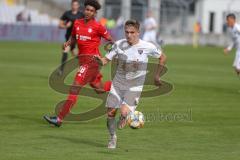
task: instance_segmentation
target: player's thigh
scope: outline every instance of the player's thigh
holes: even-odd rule
[[[139,102],[139,101],[141,94],[142,91],[127,91],[124,96],[123,103],[123,105],[126,105],[132,112],[135,111],[136,108]]]
[[[102,81],[102,77],[103,77],[101,73],[99,72],[97,72],[92,75],[94,77],[90,83],[90,85],[92,88],[99,89],[103,88],[104,85]]]
[[[124,95],[123,90],[122,92],[119,88],[115,88],[112,84],[111,89],[107,97],[106,103],[106,107],[109,108],[120,108],[121,105],[123,100],[123,93]]]
[[[79,68],[75,76],[75,82],[73,82],[79,84],[77,85],[81,85],[83,86],[92,81],[93,77],[92,71],[91,67],[87,64],[82,64]]]

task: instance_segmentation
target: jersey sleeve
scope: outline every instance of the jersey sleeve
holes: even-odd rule
[[[107,41],[110,35],[106,28],[101,25],[99,25],[99,30],[98,31],[100,36],[106,39]]]
[[[149,51],[147,54],[148,54],[148,56],[155,58],[160,58],[161,54],[162,56],[162,52],[161,48],[154,46],[156,45],[151,44]]]
[[[67,12],[65,12],[60,18],[60,20],[66,21],[67,19]]]
[[[116,44],[117,43],[115,43],[112,48],[105,56],[107,59],[111,60],[115,57],[116,57],[118,52],[118,48]]]

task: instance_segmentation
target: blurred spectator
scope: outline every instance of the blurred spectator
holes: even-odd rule
[[[201,31],[201,26],[200,22],[196,22],[194,25],[193,30],[193,46],[194,48],[198,48],[199,44],[199,35]]]
[[[124,18],[121,16],[119,16],[116,21],[116,25],[115,29],[116,35],[115,34],[117,40],[118,39],[123,39],[124,37],[124,33],[123,35],[124,31],[123,32],[124,24]]]
[[[107,28],[109,29],[113,29],[116,25],[116,21],[113,19],[108,19],[106,25]]]
[[[101,25],[105,27],[107,23],[107,19],[104,17],[102,17],[99,21]]]
[[[152,17],[152,12],[150,11],[148,11],[146,18],[144,21],[143,27],[144,25],[144,31],[143,40],[154,43],[155,44],[157,43],[156,39],[157,33],[157,23],[153,16]]]
[[[31,22],[31,17],[27,10],[28,9],[24,9],[24,10],[17,14],[16,17],[16,21],[19,22],[25,22],[23,23]]]
[[[116,27],[123,27],[124,25],[124,18],[121,16],[119,16],[116,22]]]
[[[78,0],[72,0],[71,3],[71,10],[64,12],[60,19],[59,24],[59,28],[67,30],[66,31],[65,38],[65,42],[66,42],[70,39],[74,22],[78,19],[84,18],[84,17],[83,13],[79,10],[80,8],[80,4]],[[61,66],[58,72],[58,73],[60,77],[63,73],[65,64],[68,58],[68,53],[70,50],[73,56],[74,56],[77,54],[73,52],[76,47],[76,43],[72,43],[70,47],[67,47],[65,50],[63,46],[61,62]]]

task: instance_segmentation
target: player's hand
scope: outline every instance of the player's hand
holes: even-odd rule
[[[63,44],[63,48],[64,50],[71,45],[71,41],[69,40]]]
[[[162,81],[161,81],[159,76],[155,76],[154,81],[155,85],[157,86],[161,86],[162,85]]]
[[[68,41],[64,43],[63,46],[63,51],[65,52],[69,52],[70,50],[71,41]]]
[[[97,63],[101,66],[103,66],[103,62],[101,57],[98,55],[94,55],[94,57],[93,57],[96,62],[97,60]]]
[[[108,43],[104,45],[104,50],[107,52],[111,51],[114,44],[114,42],[108,42]]]
[[[226,55],[230,52],[229,51],[226,47],[224,50],[224,54]]]
[[[66,28],[70,28],[72,26],[72,22],[70,21],[66,23]]]

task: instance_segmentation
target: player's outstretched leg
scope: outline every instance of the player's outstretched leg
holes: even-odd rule
[[[110,136],[108,144],[108,148],[111,149],[115,149],[117,144],[116,126],[115,117],[117,110],[118,109],[112,108],[108,108],[107,113],[107,126]]]
[[[43,117],[47,122],[56,126],[56,127],[60,127],[62,124],[62,122],[65,117],[70,111],[71,109],[77,101],[77,98],[79,94],[82,87],[82,85],[80,85],[80,81],[78,75],[79,75],[77,71],[77,73],[74,82],[70,89],[70,92],[67,99],[64,103],[63,106],[60,111],[58,115],[53,117],[45,116]]]

